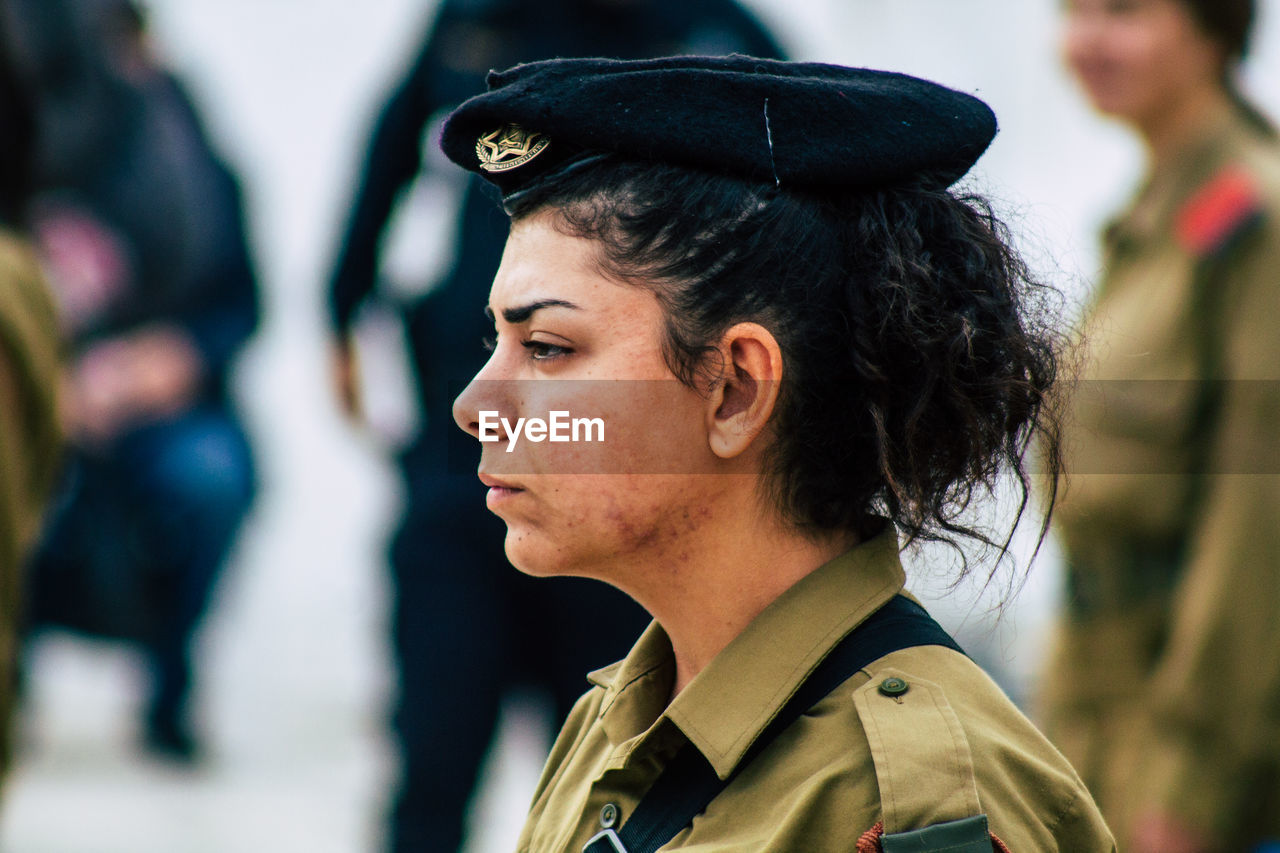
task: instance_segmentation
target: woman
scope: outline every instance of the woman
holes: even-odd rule
[[[1049,730],[1093,790],[1124,849],[1135,851],[1241,851],[1280,836],[1280,618],[1280,432],[1280,338],[1274,327],[1280,304],[1280,144],[1272,127],[1240,95],[1233,76],[1247,43],[1254,6],[1249,0],[1073,0],[1066,5],[1065,58],[1098,110],[1131,126],[1145,144],[1148,174],[1130,207],[1106,232],[1106,271],[1084,326],[1089,356],[1068,442],[1070,482],[1058,517],[1069,565],[1070,586],[1059,651],[1050,675],[1046,707]]]
[[[487,505],[507,523],[506,554],[525,573],[595,577],[629,592],[656,620],[622,663],[596,673],[553,748],[520,843],[521,851],[797,850],[1113,850],[1110,835],[1074,771],[902,590],[899,541],[974,536],[958,513],[1007,468],[1026,486],[1021,454],[1032,434],[1055,435],[1044,399],[1055,370],[1054,350],[1031,310],[1039,297],[982,202],[947,191],[991,142],[995,117],[977,99],[899,74],[748,59],[685,57],[646,61],[558,60],[521,66],[490,78],[491,91],[460,106],[447,123],[441,145],[452,159],[498,184],[514,224],[488,301],[497,332],[491,359],[454,404],[457,423],[484,442],[479,478],[490,486]]]
[[[436,170],[450,165],[423,156],[423,135],[437,117],[483,89],[489,69],[552,56],[604,55],[635,58],[701,50],[781,57],[780,49],[759,22],[735,0],[446,0],[438,4],[421,51],[379,114],[328,291],[337,391],[345,411],[361,421],[353,333],[358,306],[368,298],[399,303],[407,334],[417,405],[426,426],[397,458],[406,500],[388,553],[395,674],[394,736],[399,768],[389,823],[387,853],[464,849],[466,808],[499,721],[503,697],[515,688],[541,690],[551,702],[547,730],[553,734],[582,692],[584,671],[622,656],[648,621],[643,611],[615,589],[576,578],[543,584],[512,570],[503,553],[500,521],[483,506],[484,487],[474,477],[477,447],[455,429],[449,414],[455,394],[485,361],[486,353],[475,345],[493,326],[475,307],[494,280],[509,226],[494,205],[485,180],[472,178],[452,211],[432,211],[453,223],[450,263],[437,279],[410,283],[416,296],[405,303],[405,287],[392,287],[378,268],[379,248],[391,246],[396,232],[412,233],[409,223],[392,217],[393,203],[411,183],[437,180]],[[445,687],[481,667],[488,675],[463,697]],[[553,621],[564,628],[529,638],[529,627]]]

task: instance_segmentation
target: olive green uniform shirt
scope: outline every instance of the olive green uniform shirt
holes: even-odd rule
[[[736,851],[854,851],[859,837],[880,820],[894,833],[985,811],[992,831],[1015,851],[1113,851],[1113,842],[1093,802],[1074,771],[977,666],[954,650],[933,646],[896,651],[860,671],[784,730],[663,850]],[[804,577],[765,610],[669,703],[676,668],[669,640],[657,622],[651,625],[624,661],[590,676],[595,687],[578,702],[553,747],[517,849],[523,853],[576,853],[605,823],[625,821],[675,752],[691,741],[722,779],[735,771],[745,752],[820,660],[848,633],[901,590],[904,580],[894,533],[889,530]],[[886,677],[902,677],[911,687],[899,702],[875,690]]]
[[[59,338],[53,303],[30,247],[0,228],[0,774],[9,763],[6,732],[12,698],[9,686],[13,683],[16,658],[15,632],[20,606],[21,559],[37,533],[43,504],[51,489],[59,461],[60,433],[55,402],[59,376]]]
[[[1280,838],[1280,381],[1280,147],[1234,114],[1223,114],[1173,168],[1152,178],[1128,213],[1108,232],[1106,272],[1085,324],[1085,379],[1075,396],[1067,443],[1068,478],[1056,513],[1068,563],[1067,612],[1045,694],[1045,728],[1089,784],[1122,846],[1132,819],[1146,810],[1163,810],[1224,841],[1223,850],[1237,850],[1262,837]]]

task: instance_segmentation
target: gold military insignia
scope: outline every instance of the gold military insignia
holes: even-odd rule
[[[480,163],[480,168],[489,172],[502,172],[519,167],[533,159],[548,147],[550,141],[545,135],[528,131],[516,124],[507,124],[479,138],[476,145],[476,153]]]

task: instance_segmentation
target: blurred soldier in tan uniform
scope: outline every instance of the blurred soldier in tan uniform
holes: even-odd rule
[[[1149,173],[1131,206],[1106,232],[1106,271],[1084,327],[1087,358],[1066,444],[1069,479],[1057,516],[1069,564],[1066,613],[1045,696],[1046,728],[1093,790],[1124,851],[1244,851],[1280,837],[1280,513],[1280,146],[1272,126],[1239,96],[1231,77],[1246,45],[1253,13],[1250,0],[1071,0],[1066,5],[1065,57],[1098,109],[1131,125],[1145,142]]]
[[[4,2],[0,0],[0,774],[8,766],[9,752],[5,729],[10,715],[17,654],[15,640],[20,605],[19,582],[23,555],[39,530],[40,511],[56,476],[60,435],[55,402],[59,371],[58,329],[52,300],[32,251],[21,236],[31,123],[23,95],[9,65]]]
[[[13,682],[16,657],[15,629],[20,617],[20,579],[22,559],[38,532],[41,512],[57,471],[59,440],[55,401],[58,378],[58,340],[53,308],[45,283],[29,247],[12,232],[0,227],[0,721],[8,719],[12,697],[8,686]],[[0,737],[0,772],[7,764],[7,749]]]

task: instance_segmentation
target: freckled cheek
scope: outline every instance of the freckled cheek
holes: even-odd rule
[[[518,568],[535,575],[576,575],[593,577],[628,588],[627,571],[668,571],[676,574],[693,559],[681,544],[709,521],[712,512],[708,505],[704,478],[667,475],[611,475],[569,476],[549,475],[529,479],[537,494],[532,501],[522,506],[520,514],[506,519],[508,523],[507,553]]]
[[[675,543],[699,529],[706,521],[709,512],[701,483],[679,474],[642,474],[615,478],[616,483],[603,518],[610,531],[624,544],[634,548],[655,547],[667,550]]]
[[[635,475],[548,475],[531,478],[530,483],[537,493],[537,504],[530,520],[547,535],[565,542],[589,546],[594,543],[611,542],[614,547],[628,547],[652,537],[653,520],[665,510],[661,489],[648,482],[655,478]]]

